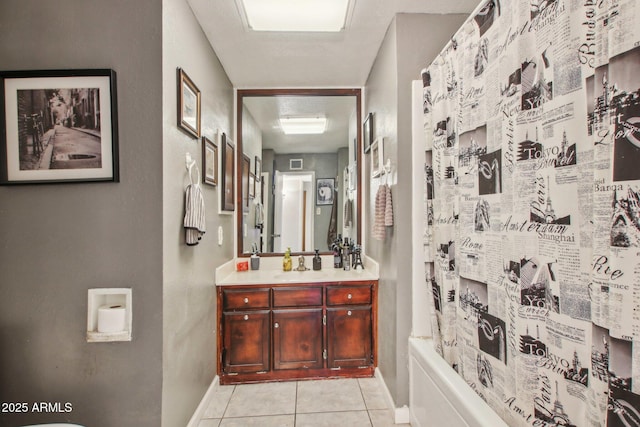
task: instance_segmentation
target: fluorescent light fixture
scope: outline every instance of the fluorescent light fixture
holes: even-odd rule
[[[350,10],[350,5],[354,0],[237,0],[245,15],[248,27],[255,31],[295,31],[318,32],[339,32],[345,28]]]
[[[285,134],[323,134],[326,128],[326,118],[322,117],[295,117],[291,118],[279,118],[280,126]]]

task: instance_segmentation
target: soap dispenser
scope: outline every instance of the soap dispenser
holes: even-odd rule
[[[319,249],[315,249],[315,255],[313,259],[313,269],[314,271],[318,271],[321,270],[322,263],[321,258],[319,254]]]
[[[283,261],[283,271],[291,271],[292,269],[292,265],[291,252],[290,247],[288,247],[286,252],[285,253]]]

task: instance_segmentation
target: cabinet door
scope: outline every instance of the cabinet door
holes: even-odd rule
[[[322,308],[312,308],[308,309],[273,310],[273,364],[274,370],[283,369],[302,369],[323,368],[323,337]]]
[[[257,311],[233,312],[227,312],[223,313],[224,345],[223,350],[223,368],[225,373],[247,373],[265,371],[269,370],[270,317],[269,310],[255,310]]]
[[[353,306],[327,309],[327,338],[328,368],[367,367],[372,365],[372,334],[371,305],[364,306]]]

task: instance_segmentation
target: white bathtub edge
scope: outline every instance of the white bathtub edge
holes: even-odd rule
[[[410,421],[410,410],[406,405],[400,408],[396,408],[395,403],[388,388],[381,372],[377,366],[375,372],[375,377],[378,381],[380,386],[384,393],[388,408],[393,412],[395,424],[408,424]]]
[[[198,427],[199,424],[212,398],[214,392],[216,388],[219,384],[219,377],[220,376],[216,375],[213,380],[203,397],[195,411],[186,427]]]
[[[409,338],[409,349],[410,357],[414,357],[448,401],[466,424],[471,427],[509,427],[491,408],[488,404],[473,391],[467,384],[447,363],[435,350],[431,339],[425,339]]]

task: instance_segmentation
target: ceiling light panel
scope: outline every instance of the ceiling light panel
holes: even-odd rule
[[[286,135],[296,134],[321,134],[325,132],[327,119],[323,117],[296,117],[292,118],[279,118],[280,126]]]
[[[337,32],[343,30],[347,21],[350,0],[238,0],[242,5],[249,28],[255,31],[295,31],[318,32]]]

